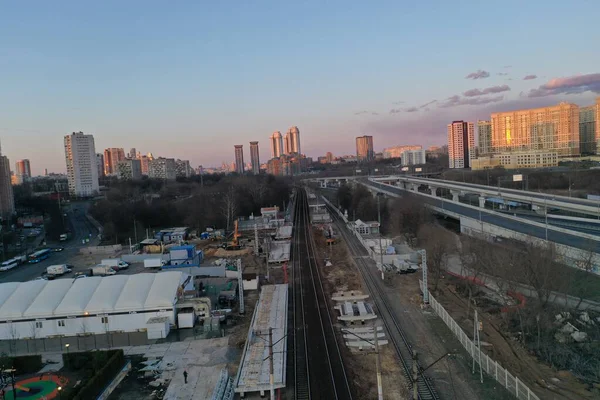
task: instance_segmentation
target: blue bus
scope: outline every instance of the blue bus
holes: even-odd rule
[[[28,262],[31,263],[37,263],[48,258],[52,252],[52,250],[50,249],[45,249],[32,253],[29,257]]]

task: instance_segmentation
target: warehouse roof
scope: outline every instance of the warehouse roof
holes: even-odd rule
[[[18,282],[0,283],[0,320],[10,320],[26,318],[37,318],[57,316],[63,316],[131,311],[141,311],[145,309],[166,308],[172,307],[176,299],[178,287],[184,279],[182,271],[170,271],[153,274],[120,275],[105,277],[90,277],[82,279],[59,279],[51,281],[37,280],[22,283]]]

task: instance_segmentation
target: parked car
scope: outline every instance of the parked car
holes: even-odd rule
[[[52,251],[57,252],[61,252],[65,249],[62,247],[56,247],[52,249]]]

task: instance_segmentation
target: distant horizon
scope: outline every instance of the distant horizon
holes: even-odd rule
[[[474,1],[458,4],[438,0],[428,3],[394,2],[340,4],[311,1],[300,3],[262,2],[254,4],[199,3],[185,0],[176,4],[123,2],[84,3],[67,0],[58,4],[40,3],[33,7],[18,2],[3,6],[0,28],[3,76],[7,76],[0,94],[0,138],[3,153],[13,165],[17,159],[30,159],[34,175],[43,175],[43,170],[65,173],[63,136],[78,131],[94,135],[97,154],[110,147],[137,148],[141,153],[189,160],[193,166],[216,166],[234,159],[233,144],[243,144],[249,158],[249,141],[258,141],[262,163],[270,158],[268,138],[273,132],[299,126],[303,153],[315,159],[329,151],[336,155],[355,154],[355,136],[373,135],[375,150],[407,143],[429,146],[446,144],[446,125],[453,120],[489,119],[491,112],[547,106],[565,101],[583,105],[591,104],[600,93],[600,52],[595,51],[600,3],[577,1],[567,4],[549,4],[541,0],[503,2],[499,15],[496,5]],[[529,17],[527,24],[508,30],[511,9]],[[554,29],[558,20],[563,28],[558,36]]]

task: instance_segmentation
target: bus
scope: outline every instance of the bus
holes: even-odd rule
[[[30,255],[29,258],[28,262],[31,263],[37,263],[48,258],[52,252],[52,250],[50,249],[44,249],[39,251],[38,251]]]

